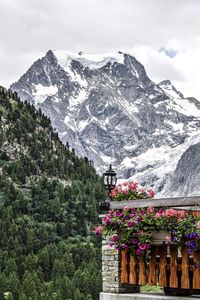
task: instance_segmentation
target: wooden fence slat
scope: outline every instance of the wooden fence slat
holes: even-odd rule
[[[196,263],[199,263],[200,259],[200,253],[198,253],[194,251],[193,254],[193,261],[194,259],[193,265],[194,263],[193,268],[193,289],[200,289],[200,269],[196,267],[195,266]]]
[[[121,252],[121,283],[128,283],[128,271],[127,269],[128,259],[127,255],[128,251],[127,249],[123,250]]]
[[[167,250],[167,246],[165,245],[163,245],[159,247],[160,260],[159,267],[159,278],[158,285],[161,286],[166,286],[167,282],[166,270],[166,266],[167,262],[166,263]]]
[[[197,217],[198,219],[200,216],[200,212],[199,211],[197,212],[193,212],[193,216]]]
[[[148,284],[151,285],[155,285],[157,284],[156,275],[156,246],[153,246],[152,244],[151,249],[151,255],[150,260],[149,269]]]
[[[189,289],[190,285],[189,278],[189,263],[187,249],[186,247],[185,247],[181,249],[182,263],[181,267],[182,271],[181,282],[181,288]]]
[[[135,257],[132,254],[130,257],[130,264],[129,262],[130,269],[129,280],[129,284],[136,284],[137,282],[136,266],[137,262]]]
[[[178,288],[178,284],[177,269],[177,247],[171,246],[170,249],[170,279],[169,284],[170,288]]]
[[[144,253],[140,256],[139,265],[139,285],[146,285],[146,263],[145,265],[146,257],[146,253]]]

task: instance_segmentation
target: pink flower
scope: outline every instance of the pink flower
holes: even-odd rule
[[[159,218],[163,216],[163,212],[157,212],[155,215],[156,218]]]
[[[111,196],[114,197],[115,197],[117,193],[116,189],[113,189],[111,193]]]
[[[127,206],[126,207],[125,205],[124,210],[129,211],[130,208]]]
[[[114,235],[111,237],[113,242],[117,242],[119,239],[120,238],[116,235]]]
[[[130,182],[128,185],[129,189],[133,191],[137,191],[138,185],[138,183],[136,182]]]
[[[200,220],[197,224],[197,229],[200,229]]]
[[[123,190],[123,194],[127,195],[128,193],[128,191],[127,190]]]
[[[153,213],[155,211],[154,207],[151,207],[151,206],[147,208],[147,212],[149,213]]]
[[[170,242],[171,240],[171,236],[166,236],[165,239],[166,241]]]
[[[147,249],[148,249],[148,244],[146,243],[138,243],[139,249],[143,251]]]
[[[122,223],[122,220],[117,220],[117,223],[120,224]]]
[[[140,251],[142,250],[139,249],[135,250],[135,254],[138,256],[140,256],[142,252]]]
[[[178,211],[180,210],[176,210],[171,208],[172,209],[167,209],[164,214],[166,217],[175,217],[179,220],[177,221],[181,221],[185,216],[185,212],[184,210]]]
[[[122,193],[122,189],[121,188],[117,188],[116,192],[118,193]]]
[[[97,226],[99,227],[95,227],[93,231],[97,236],[98,236],[103,233],[103,227],[101,226]]]
[[[153,196],[154,198],[155,193],[156,192],[151,189],[148,189],[147,192],[148,197],[152,198]]]
[[[132,222],[131,221],[127,221],[126,223],[128,227],[131,227],[132,226]]]
[[[123,185],[124,186],[128,186],[128,182],[124,182]]]

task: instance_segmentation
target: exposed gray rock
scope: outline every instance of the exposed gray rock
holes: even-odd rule
[[[199,196],[200,186],[200,143],[197,143],[197,144],[190,146],[183,154],[178,162],[176,169],[174,173],[169,182],[168,189],[170,190],[170,194],[174,196],[185,196],[192,193],[194,194],[198,194]],[[167,190],[165,193],[167,194]]]
[[[64,143],[68,142],[71,147],[75,149],[78,155],[86,156],[93,161],[97,169],[101,174],[111,162],[120,177],[127,178],[131,176],[146,185],[154,186],[157,191],[162,191],[166,181],[172,174],[181,155],[190,145],[200,141],[192,139],[193,133],[200,131],[200,105],[197,99],[191,98],[186,98],[172,86],[171,81],[164,81],[157,85],[149,79],[143,66],[132,56],[121,52],[112,57],[92,58],[84,54],[78,55],[72,55],[62,51],[53,51],[49,50],[45,56],[34,63],[30,68],[11,88],[16,91],[23,100],[28,100],[50,117],[54,127],[58,132],[61,139]]]

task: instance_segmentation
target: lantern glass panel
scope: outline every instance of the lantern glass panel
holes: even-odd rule
[[[116,184],[116,176],[114,176],[116,175],[112,176],[112,186],[115,186]]]

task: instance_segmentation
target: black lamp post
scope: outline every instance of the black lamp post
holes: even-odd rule
[[[103,202],[100,203],[100,209],[101,211],[105,211],[109,210],[110,204],[110,200],[112,200],[111,192],[116,186],[117,179],[115,171],[112,168],[112,166],[111,163],[109,168],[103,175],[104,184],[108,192],[107,197],[107,199]]]
[[[108,196],[111,200],[111,191],[115,188],[117,180],[115,171],[112,169],[112,165],[110,163],[110,166],[108,170],[103,174],[104,184],[105,186],[108,191]]]

